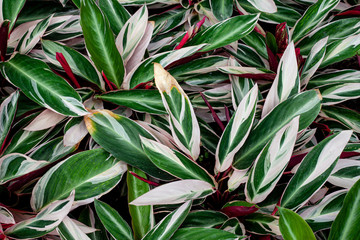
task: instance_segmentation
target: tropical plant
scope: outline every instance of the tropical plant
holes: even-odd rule
[[[84,239],[103,240],[228,239],[275,239],[296,240],[321,239],[360,239],[357,228],[360,223],[360,116],[357,99],[360,95],[360,58],[356,56],[360,49],[360,6],[357,0],[295,0],[289,1],[269,0],[55,0],[1,0],[0,5],[0,68],[1,72],[0,143],[0,239]]]

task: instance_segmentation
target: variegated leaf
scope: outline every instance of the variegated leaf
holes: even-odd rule
[[[187,216],[182,225],[182,227],[198,227],[213,228],[221,224],[227,220],[228,218],[225,214],[219,211],[211,210],[194,210],[196,211],[191,211]],[[207,219],[207,221],[199,221],[199,219]]]
[[[142,145],[145,152],[152,162],[159,168],[171,174],[172,175],[181,179],[195,179],[204,181],[209,183],[215,186],[214,180],[206,170],[201,167],[196,163],[181,153],[153,140],[148,139],[141,137]]]
[[[116,39],[116,45],[123,59],[125,66],[128,61],[134,52],[137,46],[140,42],[145,32],[147,26],[148,18],[148,11],[146,6],[143,6],[125,23]]]
[[[340,0],[319,0],[313,5],[308,8],[302,17],[297,22],[292,31],[292,37],[294,42],[298,41],[304,37],[312,30],[321,23],[330,11],[336,7]]]
[[[234,169],[228,181],[228,188],[230,192],[233,191],[239,187],[242,183],[246,183],[248,178],[249,173],[248,169],[242,170],[240,170]]]
[[[164,106],[170,117],[170,127],[175,141],[182,151],[191,156],[195,160],[197,159],[200,153],[200,132],[198,122],[191,104],[189,98],[174,78],[159,64],[155,63],[154,68],[155,83],[162,97]]]
[[[256,84],[244,97],[237,108],[235,113],[227,125],[221,137],[218,145],[216,151],[216,157],[215,170],[221,172],[227,170],[231,165],[234,157],[236,153],[242,146],[247,138],[252,126],[255,115],[258,92],[258,88]]]
[[[328,180],[333,185],[345,188],[351,188],[360,178],[360,161],[358,160],[346,159],[339,159]]]
[[[43,62],[24,55],[16,54],[12,59],[2,64],[1,72],[6,79],[16,86],[20,88],[25,95],[40,105],[63,115],[72,116],[82,116],[88,113],[87,112],[81,102],[81,99],[78,93],[62,78],[53,73],[47,65]]]
[[[292,154],[297,134],[299,122],[299,117],[295,117],[291,122],[281,129],[265,147],[255,161],[254,165],[251,170],[246,185],[246,190],[245,192],[247,201],[253,203],[257,203],[261,202],[272,192],[283,173]]]
[[[320,202],[315,205],[306,207],[299,210],[299,215],[309,224],[313,231],[316,231],[329,228],[339,212],[343,204],[343,201],[347,192],[346,190],[339,190],[328,195],[323,198]]]
[[[280,60],[278,68],[276,77],[270,89],[265,102],[262,113],[262,118],[265,116],[277,105],[293,95],[299,93],[300,89],[300,83],[298,71],[297,59],[293,41],[287,47],[281,59]]]
[[[226,220],[220,228],[221,229],[225,231],[226,231],[239,235],[246,235],[246,231],[244,226],[243,223],[240,222],[239,219],[235,218],[231,218],[227,220]]]
[[[166,216],[152,229],[144,236],[143,240],[151,240],[155,239],[160,240],[166,240],[170,239],[174,232],[178,229],[185,219],[190,210],[192,201],[188,201],[183,204],[177,209]]]
[[[179,3],[179,0],[117,0],[122,4],[128,6],[128,5],[132,6],[133,5],[142,5],[146,3],[147,4],[153,4],[157,3],[166,4],[168,5],[175,4]]]
[[[320,110],[320,99],[316,91],[312,90],[297,94],[289,98],[275,107],[271,112],[264,117],[250,133],[242,148],[238,152],[235,156],[234,160],[233,167],[239,169],[247,169],[251,164],[261,150],[271,138],[273,138],[277,132],[297,116],[300,116],[299,125],[299,131],[304,129],[310,125],[317,116]]]
[[[0,158],[0,184],[3,184],[11,180],[29,173],[49,164],[49,162],[43,160],[41,161],[34,160],[27,156],[22,154],[16,153],[12,153],[14,154],[9,154],[4,156]]]
[[[171,182],[160,186],[155,188],[135,199],[130,204],[138,206],[149,205],[158,205],[173,204],[182,203],[187,201],[196,199],[203,198],[211,194],[215,191],[212,185],[206,182],[199,180],[181,180],[179,181]]]
[[[274,13],[277,12],[277,7],[273,0],[247,0],[249,3],[262,12],[270,13]]]
[[[315,44],[312,48],[309,55],[306,60],[303,67],[300,80],[301,84],[302,87],[307,85],[307,84],[311,78],[315,73],[319,67],[325,55],[326,45],[328,38],[329,37],[325,37]]]
[[[233,0],[225,0],[221,1],[215,0],[210,0],[210,3],[212,11],[215,17],[220,21],[230,18],[233,12]]]
[[[321,187],[327,180],[335,166],[338,158],[349,140],[352,133],[352,131],[343,131],[328,137],[322,141],[311,150],[302,161],[299,167],[287,186],[281,200],[281,206],[295,210],[305,204]]]
[[[99,6],[109,21],[110,26],[115,35],[118,35],[121,29],[124,25],[126,22],[131,16],[125,7],[124,7],[116,0],[100,0],[99,2]]]
[[[350,70],[342,70],[332,71],[325,73],[317,75],[310,80],[307,86],[309,88],[317,88],[322,86],[329,85],[337,83],[360,83],[360,71],[356,70],[348,69]]]
[[[57,232],[58,232],[61,238],[61,239],[66,240],[80,240],[78,239],[85,240],[91,240],[71,218],[67,217],[65,217],[62,222],[61,222],[57,228]]]
[[[334,120],[341,123],[342,124],[355,132],[360,133],[360,114],[357,112],[350,109],[338,107],[328,106],[324,106],[319,114],[326,119]]]
[[[149,139],[154,139],[154,137],[147,131],[131,119],[113,113],[107,110],[98,110],[89,115],[85,116],[85,123],[88,130],[93,139],[106,150],[119,160],[124,161],[131,165],[140,169],[154,177],[162,179],[173,179],[170,175],[162,171],[153,164],[143,150],[141,144],[140,135]]]
[[[20,222],[7,229],[5,232],[6,236],[18,239],[32,239],[40,237],[54,230],[62,221],[66,217],[70,211],[74,201],[75,193],[73,190],[68,197],[62,200],[55,201],[42,210],[33,218],[26,220]],[[68,195],[64,195],[65,198]]]
[[[124,80],[123,87],[125,89],[131,89],[135,87],[141,83],[145,83],[151,81],[154,76],[154,68],[153,63],[158,63],[165,67],[166,67],[172,63],[179,60],[190,56],[194,54],[206,45],[204,44],[183,48],[182,49],[169,51],[157,54],[146,59],[133,68],[133,70],[127,74]]]
[[[174,240],[185,240],[189,239],[196,240],[200,240],[204,239],[211,240],[218,240],[222,239],[231,240],[237,240],[243,238],[235,234],[223,230],[212,228],[193,227],[189,228],[181,228],[177,231],[175,233],[171,239]]]
[[[321,93],[323,99],[322,100],[323,105],[332,105],[340,103],[348,100],[355,99],[360,97],[360,83],[337,83],[339,84],[334,84],[325,86],[318,88]]]
[[[330,65],[334,63],[339,62],[348,58],[350,58],[357,54],[357,52],[360,48],[360,34],[356,34],[358,35],[351,36],[344,39],[342,39],[335,41],[329,45],[327,46],[325,55],[323,61],[320,66],[320,68],[322,68]]]
[[[18,100],[20,95],[19,91],[15,91],[1,103],[0,108],[0,155],[4,146],[6,138],[9,132],[16,113]]]
[[[269,235],[267,234],[274,235],[281,235],[279,228],[279,226],[278,217],[266,214],[257,213],[253,213],[245,218],[245,222],[244,222],[246,229],[250,232],[262,235]]]
[[[15,224],[15,221],[13,215],[6,207],[2,206],[0,206],[0,223],[5,224]]]
[[[85,123],[83,120],[79,122],[77,122],[69,127],[70,128],[66,129],[64,136],[63,145],[69,147],[74,146],[80,142],[88,133],[88,131],[86,127]]]
[[[200,51],[204,52],[216,49],[216,48],[223,47],[236,41],[240,39],[250,33],[254,28],[260,15],[243,15],[230,18],[218,23],[211,26],[197,33],[185,46],[192,46],[207,43],[207,45]],[[234,26],[239,26],[235,29]]]
[[[148,21],[154,21],[155,23],[154,34],[158,34],[159,33],[163,34],[168,32],[177,27],[185,23],[187,20],[191,11],[190,9],[180,8],[174,8],[159,14],[151,16]]]
[[[96,199],[94,203],[96,211],[96,212],[104,226],[114,239],[118,239],[131,240],[133,239],[133,235],[130,227],[127,223],[120,215],[117,211],[107,204],[103,202],[97,200]]]
[[[17,18],[26,1],[27,0],[20,0],[15,2],[12,0],[3,0],[1,1],[0,18],[0,22],[2,22],[7,19],[8,20],[10,21],[9,32],[15,24]]]
[[[96,198],[100,197],[108,192],[118,184],[123,174],[127,169],[125,164],[114,158],[103,149],[95,149],[82,152],[72,156],[52,167],[37,183],[33,189],[33,193],[31,199],[31,207],[35,210],[40,210],[53,202],[62,198],[74,189],[76,190],[75,203],[78,206],[83,204],[92,202]],[[90,187],[93,191],[88,191]]]
[[[80,21],[83,32],[87,50],[88,50],[90,56],[99,72],[103,72],[109,81],[113,82],[118,87],[120,87],[123,80],[125,70],[122,58],[116,48],[114,35],[110,28],[109,22],[100,9],[96,4],[94,0],[81,0],[80,17]]]

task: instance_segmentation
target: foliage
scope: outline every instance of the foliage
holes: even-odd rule
[[[0,239],[90,239],[94,240],[123,239],[145,240],[174,239],[300,239],[359,239],[357,227],[360,223],[360,116],[357,99],[360,95],[360,29],[360,8],[358,1],[345,0],[291,1],[266,0],[82,0],[2,0],[0,6],[0,69],[1,73],[0,104]]]

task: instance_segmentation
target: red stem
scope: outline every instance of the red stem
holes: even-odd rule
[[[110,89],[110,90],[114,90],[117,89],[116,85],[108,80],[104,72],[102,70],[102,75],[105,80],[106,83]]]
[[[2,24],[0,28],[0,55],[1,61],[5,61],[6,59],[7,46],[9,34],[9,27],[10,21],[6,20],[2,23]]]
[[[74,75],[70,67],[63,54],[58,52],[56,52],[56,58],[57,60],[61,65],[75,86],[77,88],[81,88],[80,84],[79,84]]]
[[[131,171],[129,171],[129,173],[140,180],[149,184],[153,186],[160,186],[160,184],[153,182],[142,177]]]
[[[223,124],[217,114],[208,101],[205,97],[203,93],[201,92],[199,92],[204,101],[210,110],[215,121],[219,126],[220,127],[223,132],[225,128]]]

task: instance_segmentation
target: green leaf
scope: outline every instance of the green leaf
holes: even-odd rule
[[[210,3],[212,11],[215,17],[220,21],[230,18],[233,12],[233,0],[224,0],[220,1],[216,0],[210,0]]]
[[[115,35],[118,35],[121,29],[124,25],[125,23],[131,16],[125,8],[116,0],[100,0],[99,2],[99,6],[109,21],[110,26],[112,30]]]
[[[304,37],[317,26],[321,23],[330,11],[336,7],[340,0],[318,0],[314,5],[310,6],[302,17],[302,18],[298,20],[292,31],[292,39],[295,43]]]
[[[343,83],[360,83],[360,71],[351,69],[347,69],[349,70],[342,70],[330,71],[327,73],[318,74],[310,80],[307,87],[310,88],[316,88],[327,85]]]
[[[182,225],[182,227],[197,227],[212,228],[221,224],[225,222],[228,218],[225,214],[219,211],[209,210],[197,210],[189,213],[186,218]],[[202,220],[206,218],[206,221]]]
[[[68,194],[74,189],[76,190],[75,199],[77,205],[92,202],[95,197],[97,198],[105,194],[118,184],[121,179],[122,175],[126,170],[126,165],[113,157],[103,149],[93,149],[76,154],[59,163],[46,172],[34,187],[31,199],[31,205],[34,210],[39,210],[43,208],[54,201],[61,199]],[[93,191],[88,191],[90,187]]]
[[[26,1],[27,0],[19,0],[15,2],[16,1],[10,0],[3,0],[1,6],[1,15],[0,22],[1,22],[7,19],[8,20],[10,20],[9,32],[11,30],[15,24],[16,18],[17,20],[18,15],[23,7]]]
[[[159,64],[155,63],[154,68],[155,83],[162,97],[164,106],[170,117],[170,126],[175,142],[183,152],[189,155],[195,160],[197,159],[200,153],[200,132],[198,122],[194,110],[188,97],[175,79]]]
[[[330,106],[323,106],[320,115],[326,119],[334,120],[341,123],[342,124],[355,132],[360,133],[360,114],[357,112],[350,109],[338,107]]]
[[[280,130],[268,143],[258,156],[250,172],[245,188],[246,200],[252,203],[257,203],[261,202],[272,192],[283,173],[292,154],[298,131],[299,117],[296,117],[287,125]]]
[[[96,211],[97,214],[107,230],[112,236],[113,238],[118,239],[123,239],[132,240],[133,238],[132,232],[130,227],[127,223],[120,215],[117,211],[107,204],[103,202],[96,200],[95,199],[94,203]]]
[[[175,204],[182,203],[187,201],[206,197],[206,196],[210,195],[215,191],[213,186],[206,182],[199,180],[181,180],[179,181],[171,182],[157,187],[135,199],[130,204],[138,206],[151,205],[158,205]]]
[[[195,162],[191,160],[187,157],[181,153],[153,140],[151,140],[141,137],[142,145],[145,152],[152,162],[159,168],[181,179],[196,179],[200,180],[205,181],[215,186],[214,180],[206,170],[201,167]]]
[[[137,206],[129,204],[128,206],[131,217],[132,228],[134,233],[134,239],[139,240],[143,238],[146,234],[148,232],[152,229],[154,224],[153,207],[150,205],[141,206]],[[131,171],[137,174],[137,175],[146,179],[145,173],[138,169],[130,166],[128,166],[127,182],[128,190],[128,201],[129,203],[150,190],[149,184],[137,178],[128,172]]]
[[[160,31],[162,35],[163,34],[166,33],[179,26],[185,23],[191,11],[190,9],[180,8],[175,8],[164,12],[160,14],[154,15],[149,18],[149,21],[154,21],[155,23],[154,34],[158,34]]]
[[[9,132],[16,113],[18,100],[20,95],[19,91],[15,91],[1,103],[0,108],[0,153],[1,155],[1,151],[4,146],[6,138]]]
[[[134,121],[122,116],[117,115],[107,110],[98,110],[100,111],[95,111],[90,115],[85,116],[85,123],[88,130],[94,140],[101,146],[116,158],[142,170],[147,173],[157,178],[164,179],[172,179],[172,177],[155,166],[144,152],[141,145],[140,135],[149,139],[154,139],[154,137],[146,130]]]
[[[236,111],[230,120],[225,129],[223,133],[217,146],[216,153],[215,158],[216,156],[215,170],[221,172],[226,171],[231,165],[234,157],[237,151],[241,148],[248,136],[254,120],[256,109],[257,100],[258,92],[258,87],[256,84],[243,98],[238,106]]]
[[[329,236],[329,240],[335,240],[339,239],[354,240],[358,239],[359,237],[358,227],[360,223],[360,217],[359,213],[360,209],[360,180],[358,180],[352,187],[347,194],[345,198],[343,206],[332,224]]]
[[[191,206],[191,201],[187,201],[176,210],[172,212],[166,216],[150,231],[144,236],[143,240],[151,240],[155,239],[160,240],[168,240],[180,226],[183,222],[190,210]]]
[[[101,95],[97,95],[96,98],[111,102],[121,106],[125,106],[130,108],[136,111],[149,113],[154,114],[165,114],[167,113],[164,106],[162,101],[161,96],[158,90],[142,89],[136,89],[132,90],[126,90],[112,91]]]
[[[280,235],[278,217],[267,214],[258,213],[254,213],[252,214],[247,216],[244,223],[247,231],[258,234],[263,235],[269,235],[267,234],[274,235]]]
[[[109,81],[113,82],[118,87],[120,87],[124,76],[124,65],[121,56],[117,50],[114,36],[111,30],[107,19],[93,0],[81,0],[80,19],[80,23],[82,28],[87,49],[93,61],[99,72],[104,72]]]
[[[356,181],[360,179],[360,161],[356,160],[348,159],[340,159],[334,169],[331,175],[327,181],[334,185],[345,188],[351,188],[356,182]]]
[[[281,200],[281,206],[289,209],[296,210],[307,202],[321,187],[326,181],[334,168],[339,157],[350,138],[353,131],[342,131],[342,132],[332,135],[323,140],[317,145],[305,156],[295,174],[290,181],[285,190]]]
[[[360,84],[358,83],[336,83],[338,84],[333,84],[320,87],[319,90],[321,93],[323,99],[322,100],[323,105],[332,105],[340,103],[348,100],[355,99],[359,98],[360,94]]]
[[[200,51],[204,52],[209,51],[218,48],[223,47],[238,40],[242,38],[251,32],[254,28],[257,22],[259,15],[244,15],[240,16],[233,17],[213,25],[197,33],[185,46],[191,46],[206,43],[208,44]],[[234,26],[239,26],[235,28]]]
[[[73,190],[68,197],[63,200],[56,201],[52,203],[38,213],[35,217],[19,222],[6,230],[4,233],[9,237],[19,239],[34,239],[42,236],[54,230],[62,221],[66,217],[70,211],[74,200],[74,196],[75,194]]]
[[[63,54],[71,69],[74,74],[79,76],[95,84],[104,90],[105,88],[104,83],[101,76],[97,71],[93,63],[88,60],[85,56],[73,49],[64,45],[54,42],[47,40],[42,40],[42,47],[46,57],[50,62],[62,70],[61,64],[57,61],[56,57],[56,53],[61,53]]]
[[[280,216],[279,221],[280,230],[284,240],[305,240],[303,239],[312,240],[316,240],[316,239],[311,229],[307,223],[297,214],[289,209],[278,207]]]
[[[16,86],[20,88],[25,95],[40,105],[58,113],[68,116],[82,116],[88,113],[87,112],[81,102],[81,99],[77,92],[62,78],[53,73],[47,65],[43,62],[24,55],[16,54],[12,59],[2,64],[1,72],[6,79]]]
[[[317,116],[320,110],[320,99],[315,90],[312,90],[297,94],[289,98],[275,107],[270,113],[265,116],[250,133],[249,136],[243,146],[235,156],[233,166],[238,169],[245,169],[249,167],[258,154],[268,141],[274,137],[277,132],[292,120],[295,116],[300,116],[299,125],[299,130],[305,129],[309,125],[310,125]]]
[[[175,233],[171,239],[174,240],[186,240],[190,239],[195,240],[201,240],[205,239],[210,240],[235,240],[239,239],[239,236],[235,234],[222,230],[218,229],[210,228],[192,227],[194,228],[182,228],[175,232]]]

